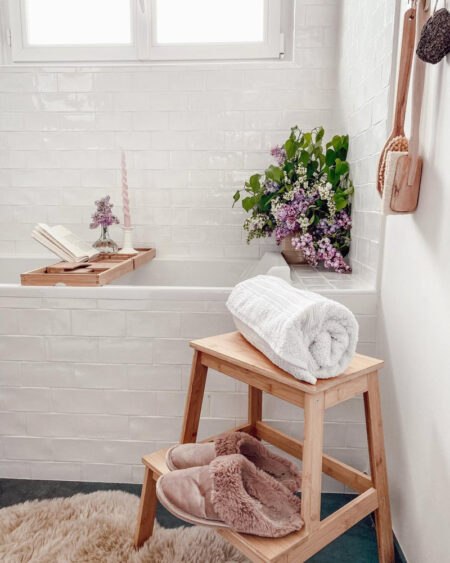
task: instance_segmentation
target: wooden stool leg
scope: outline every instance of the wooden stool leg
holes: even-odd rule
[[[261,421],[262,417],[262,391],[256,388],[249,385],[248,388],[248,423],[253,426],[254,426],[257,421]]]
[[[143,485],[141,495],[140,504],[137,521],[137,526],[134,541],[134,547],[139,548],[152,535],[153,531],[157,503],[156,492],[156,483],[152,471],[146,466]]]
[[[323,441],[324,401],[324,396],[322,392],[318,394],[305,396],[304,415],[304,441],[302,475],[302,495],[301,514],[305,524],[305,529],[310,532],[318,528],[320,523],[321,501],[322,465]]]
[[[191,373],[185,408],[182,432],[181,434],[180,443],[189,443],[196,442],[204,393],[207,373],[207,367],[201,364],[201,354],[195,350],[192,364]]]
[[[376,372],[368,376],[368,390],[364,395],[365,412],[372,480],[377,491],[378,501],[378,508],[375,512],[375,518],[379,557],[380,563],[394,563],[394,556],[393,537],[388,485],[387,470],[386,465],[384,443],[381,407],[378,380],[378,375]]]

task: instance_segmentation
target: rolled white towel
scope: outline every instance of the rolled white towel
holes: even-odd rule
[[[355,352],[358,336],[358,324],[352,312],[343,305],[312,292],[296,289],[285,281],[271,276],[261,275],[239,283],[232,291],[227,302],[227,306],[240,333],[276,365],[299,379],[315,384],[318,378],[329,378],[340,374],[348,367]]]

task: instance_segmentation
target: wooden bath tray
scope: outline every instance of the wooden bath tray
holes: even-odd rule
[[[81,263],[61,262],[21,274],[21,286],[50,286],[60,284],[85,287],[94,286],[103,286],[151,261],[155,256],[157,251],[153,248],[148,249],[138,249],[138,254],[99,254],[90,261]]]

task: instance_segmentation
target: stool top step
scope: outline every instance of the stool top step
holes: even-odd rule
[[[279,382],[301,391],[312,394],[328,390],[348,381],[378,370],[383,366],[384,361],[359,354],[355,355],[350,365],[343,374],[327,379],[321,379],[314,385],[298,379],[276,366],[265,356],[255,348],[238,332],[234,332],[195,340],[190,342],[191,347],[198,351],[239,367]]]

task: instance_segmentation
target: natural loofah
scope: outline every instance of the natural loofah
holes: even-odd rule
[[[442,8],[435,13],[425,24],[422,30],[421,35],[416,52],[420,59],[431,64],[436,64],[446,56],[450,51],[450,13],[446,8]]]
[[[391,151],[387,153],[386,163],[386,167],[382,198],[381,212],[385,215],[396,214],[391,208],[391,201],[396,172],[397,163],[400,158],[407,155],[409,153],[402,151]]]
[[[386,146],[381,157],[381,160],[379,172],[379,183],[384,189],[386,172],[387,160],[388,154],[391,152],[408,152],[408,139],[402,136],[398,136],[393,138]]]

